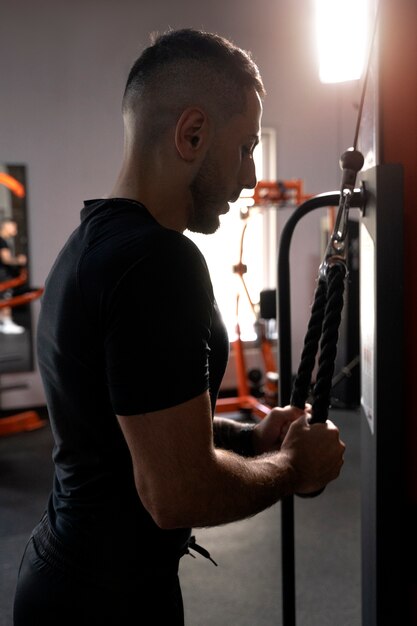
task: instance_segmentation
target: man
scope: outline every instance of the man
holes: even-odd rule
[[[27,261],[26,255],[20,254],[15,256],[10,245],[10,240],[16,237],[18,233],[17,222],[10,218],[4,218],[0,225],[0,283],[8,281],[12,278],[16,277],[16,270],[26,265]],[[20,334],[24,332],[25,328],[13,322],[11,306],[0,307],[0,332],[4,334]],[[13,293],[11,289],[0,290],[0,300],[6,300],[12,297]]]
[[[256,186],[253,151],[259,139],[264,90],[259,72],[249,55],[218,36],[187,30],[164,34],[145,50],[131,70],[124,95],[125,151],[120,173],[109,199],[86,202],[79,228],[73,233],[54,265],[46,285],[38,331],[38,352],[54,437],[55,482],[47,513],[33,532],[22,563],[15,604],[15,626],[35,624],[184,624],[178,573],[179,558],[190,549],[191,528],[224,524],[256,514],[288,494],[314,492],[338,476],[344,449],[334,424],[309,426],[307,413],[293,408],[275,409],[258,425],[243,426],[232,420],[213,418],[216,399],[228,357],[228,339],[217,308],[205,262],[197,248],[183,233],[186,228],[210,234],[219,227],[219,217],[244,189]]]

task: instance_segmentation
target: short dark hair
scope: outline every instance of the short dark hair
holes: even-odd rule
[[[173,109],[186,105],[197,104],[194,100],[200,98],[202,104],[212,105],[219,115],[226,118],[245,110],[248,90],[255,89],[262,99],[265,94],[265,89],[257,66],[249,53],[236,46],[230,41],[218,35],[193,29],[182,29],[165,33],[154,37],[150,46],[146,48],[133,65],[129,73],[123,98],[123,109],[125,113],[135,106],[135,101],[142,100],[151,106],[154,120],[158,112],[153,108],[163,101]]]

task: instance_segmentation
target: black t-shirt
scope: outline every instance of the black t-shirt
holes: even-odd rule
[[[0,250],[5,248],[9,249],[9,246],[5,238],[1,236],[0,237]],[[0,257],[0,265],[3,264]]]
[[[46,395],[55,444],[53,455],[55,466],[54,484],[48,507],[49,524],[54,532],[76,555],[78,551],[89,554],[98,568],[137,568],[151,559],[164,559],[178,552],[190,536],[190,529],[160,530],[141,504],[135,488],[130,454],[115,415],[136,415],[174,406],[210,390],[213,410],[228,358],[228,338],[216,306],[206,264],[197,247],[184,235],[160,226],[141,203],[122,199],[88,201],[81,213],[81,222],[59,255],[46,282],[38,328],[38,359]]]
[[[0,281],[5,281],[10,279],[12,275],[10,265],[3,263],[2,259],[0,254]],[[10,249],[10,247],[8,243],[5,238],[0,236],[0,250],[5,249],[11,250]]]

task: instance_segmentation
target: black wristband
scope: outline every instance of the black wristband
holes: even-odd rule
[[[252,457],[256,456],[253,440],[253,432],[256,424],[246,424],[242,426],[237,434],[236,441],[236,446],[235,451],[242,456],[247,457]]]
[[[220,424],[217,424],[217,428],[214,428],[214,442],[215,446],[226,450],[230,450],[244,457],[251,457],[256,456],[253,441],[253,431],[256,426],[254,423],[246,423],[242,424],[230,419],[223,419]]]

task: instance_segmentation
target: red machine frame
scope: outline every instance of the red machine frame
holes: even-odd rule
[[[0,418],[0,436],[13,434],[24,431],[29,431],[37,429],[45,425],[47,420],[42,420],[36,411],[30,410],[17,414]],[[0,309],[8,307],[14,307],[26,304],[40,297],[45,289],[38,288],[32,289],[23,294],[13,295],[9,298],[0,301]],[[22,269],[18,277],[0,283],[0,292],[2,292],[26,284],[28,278],[27,269]]]

